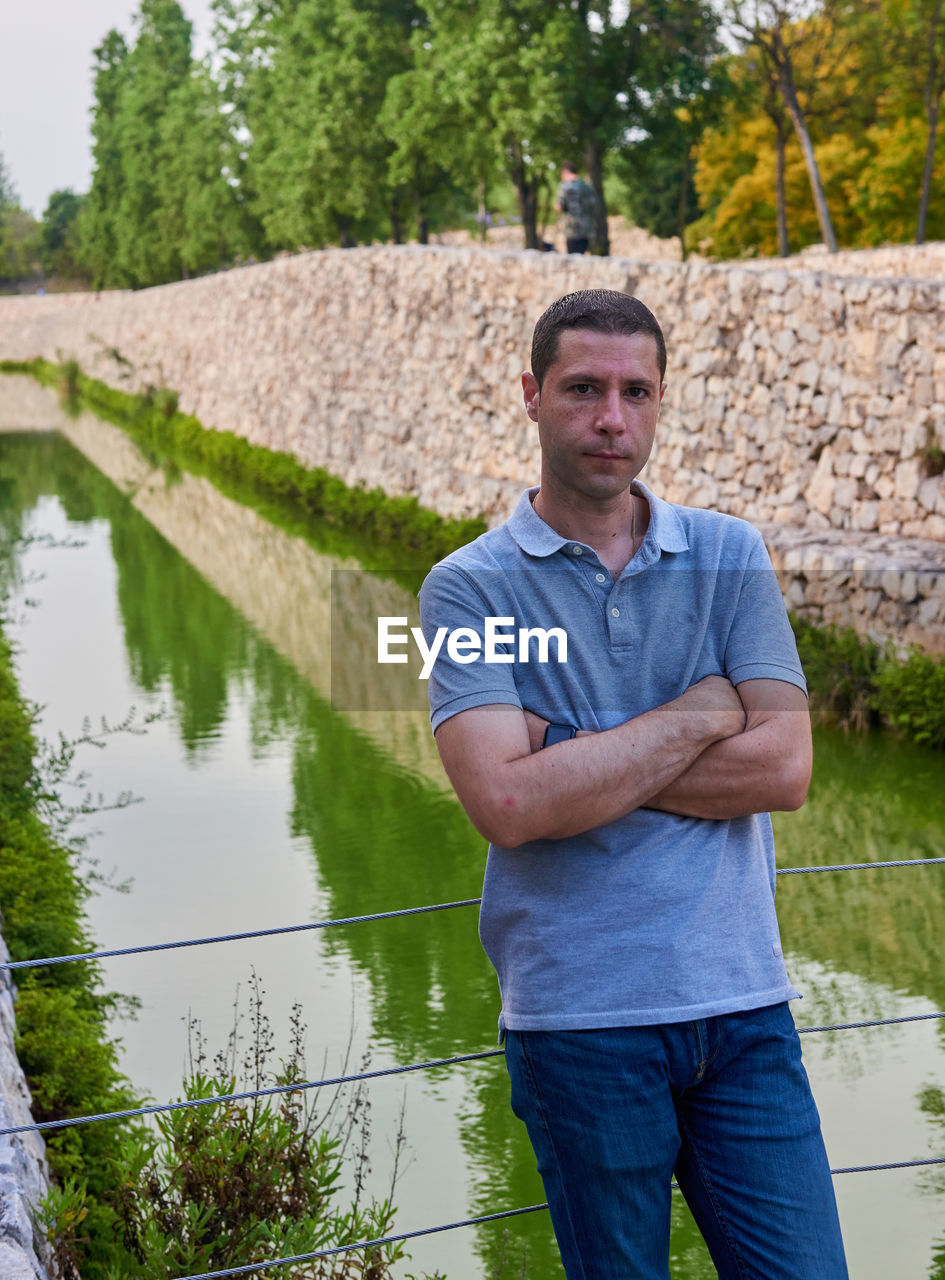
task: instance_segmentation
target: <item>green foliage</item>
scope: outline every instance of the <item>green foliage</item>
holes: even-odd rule
[[[820,627],[793,616],[792,622],[814,709],[828,719],[852,728],[864,728],[880,720],[913,742],[937,749],[945,749],[945,662],[916,650],[901,658],[890,645],[885,650],[858,635],[852,628]]]
[[[874,721],[874,685],[879,655],[878,647],[863,639],[851,628],[819,627],[794,615],[792,620],[800,658],[806,675],[814,709],[826,718],[846,726],[862,729]]]
[[[915,650],[905,660],[898,660],[892,655],[886,655],[879,665],[875,679],[875,706],[882,717],[916,743],[945,750],[945,663]]]
[[[37,811],[53,802],[48,785],[37,777],[31,715],[18,696],[8,644],[0,635],[0,903],[3,933],[13,959],[22,960],[91,950],[83,909],[90,889],[76,874],[76,851],[53,839]],[[101,972],[95,964],[70,964],[26,970],[17,976],[17,1052],[32,1093],[34,1118],[39,1122],[133,1106],[138,1101],[117,1066],[117,1045],[107,1036],[107,1018],[122,1004],[119,997],[101,992]],[[119,1177],[114,1161],[114,1131],[99,1125],[62,1129],[47,1135],[47,1153],[53,1174],[84,1188],[84,1227],[90,1241],[82,1251],[84,1280],[100,1280],[103,1261],[109,1254],[114,1215],[104,1199]]]
[[[0,281],[15,281],[32,274],[38,265],[40,242],[39,225],[31,215],[20,207],[13,182],[3,158],[0,153]]]
[[[80,246],[78,223],[84,199],[69,189],[56,190],[50,195],[42,221],[42,245],[41,258],[44,272],[74,280],[82,274],[79,262]]]
[[[113,1196],[120,1245],[106,1273],[108,1280],[124,1280],[131,1273],[143,1280],[162,1280],[169,1274],[191,1274],[297,1255],[389,1234],[393,1226],[393,1193],[405,1136],[398,1132],[389,1195],[381,1201],[366,1195],[371,1108],[362,1087],[346,1100],[338,1090],[320,1111],[316,1092],[296,1090],[158,1114],[155,1130],[140,1128],[124,1137],[116,1157],[124,1176]],[[209,1064],[198,1026],[190,1024],[191,1052],[183,1099],[189,1101],[285,1086],[308,1079],[304,1058],[304,1027],[298,1005],[292,1011],[289,1056],[273,1064],[273,1037],[263,1006],[264,993],[253,974],[249,998],[250,1039],[240,1062],[240,1014],[226,1046]],[[389,1280],[392,1265],[404,1256],[402,1246],[391,1245],[297,1265],[281,1272],[291,1279],[352,1280],[356,1277]],[[65,1256],[78,1252],[84,1205],[74,1185],[68,1184],[46,1200],[45,1217]],[[342,1178],[348,1154],[354,1162],[353,1192],[349,1193]]]

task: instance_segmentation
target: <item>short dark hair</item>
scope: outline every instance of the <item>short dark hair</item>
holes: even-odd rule
[[[662,383],[666,367],[666,348],[662,331],[653,313],[638,299],[619,291],[593,289],[575,292],[559,298],[540,317],[534,329],[531,352],[531,369],[540,389],[548,369],[557,357],[560,333],[566,329],[584,329],[602,333],[632,335],[642,332],[651,335],[656,343],[660,379]]]

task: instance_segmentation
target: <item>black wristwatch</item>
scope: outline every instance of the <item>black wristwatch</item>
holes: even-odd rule
[[[560,742],[569,740],[575,738],[577,732],[577,728],[569,725],[549,723],[546,728],[543,740],[542,747],[545,748]]]

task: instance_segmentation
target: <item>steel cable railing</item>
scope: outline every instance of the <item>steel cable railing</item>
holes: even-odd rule
[[[547,1203],[543,1203],[385,1237],[262,1262],[177,1278],[175,1280],[223,1280],[227,1277],[244,1276],[272,1268],[314,1261],[361,1249],[375,1249],[458,1228],[478,1225],[548,1209]],[[945,1164],[945,1156],[926,1159],[831,1169],[831,1175],[836,1176],[852,1173],[883,1171]],[[679,1190],[675,1182],[672,1189]]]
[[[109,1120],[128,1119],[149,1115],[306,1091],[326,1087],[337,1087],[369,1080],[504,1056],[504,1049],[493,1049],[399,1066],[378,1069],[314,1081],[301,1081],[203,1098],[149,1105],[141,1107],[10,1127],[0,1128],[0,1137],[29,1132],[42,1132]],[[798,1034],[862,1029],[945,1018],[944,1012],[906,1015],[889,1018],[798,1028]]]
[[[0,1128],[0,1137],[58,1129],[89,1123],[128,1118],[341,1085],[405,1073],[444,1067],[505,1056],[501,1048],[313,1081],[305,1081],[248,1091],[25,1125]],[[425,914],[480,904],[480,898],[301,924],[132,947],[110,949],[71,955],[0,963],[0,971],[14,971],[72,962],[89,961],[231,941],[311,931],[351,924]],[[459,1228],[493,1222],[547,1209],[546,1203],[486,1215],[371,1240],[184,1277],[178,1280],[218,1280],[314,1261],[358,1250],[376,1249]],[[777,875],[811,874],[841,871],[885,869],[945,864],[945,857],[777,869]],[[945,1018],[945,1011],[799,1028],[799,1034],[870,1028]],[[945,1164],[945,1157],[930,1158],[830,1169],[833,1176]]]
[[[15,971],[74,962],[89,962],[119,957],[287,934],[307,932],[348,925],[431,913],[481,904],[480,897],[456,901],[300,924],[158,943],[25,960],[0,962],[0,970]],[[945,858],[930,858],[892,861],[786,868],[777,869],[776,875],[789,875],[941,865],[945,863]]]

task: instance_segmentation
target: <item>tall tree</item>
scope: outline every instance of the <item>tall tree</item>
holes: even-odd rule
[[[609,252],[604,174],[607,157],[621,148],[628,133],[652,135],[654,128],[679,142],[685,119],[675,113],[705,90],[706,69],[718,52],[716,36],[718,19],[706,0],[640,0],[639,4],[617,6],[606,0],[559,0],[544,33],[546,67],[553,68],[557,94],[570,142],[567,149],[579,151],[597,197],[597,224],[593,247],[603,255]],[[685,153],[681,158],[683,167],[689,163]]]
[[[92,130],[93,171],[90,190],[80,215],[78,225],[81,261],[96,286],[131,283],[117,267],[117,220],[124,184],[120,127],[123,90],[128,76],[128,46],[118,30],[111,30],[94,52],[94,96]]]
[[[942,99],[945,88],[945,22],[943,12],[943,0],[932,0],[931,4],[921,5],[921,9],[925,78],[923,86],[923,99],[928,129],[917,220],[916,243],[921,244],[925,239],[935,162],[935,156]]]
[[[411,32],[419,16],[411,0],[297,0],[271,11],[267,32],[272,55],[252,69],[246,121],[252,139],[247,158],[247,171],[259,215],[271,244],[293,248],[337,242],[344,244],[386,235],[398,215],[387,165],[393,148],[378,122],[388,80],[409,66]]]
[[[526,248],[539,248],[538,219],[540,196],[548,189],[563,150],[568,144],[554,53],[546,38],[551,8],[537,0],[482,0],[475,6],[460,0],[424,0],[425,26],[413,39],[413,65],[390,86],[383,122],[396,147],[392,163],[398,172],[421,156],[453,180],[478,193],[481,215],[485,215],[487,189],[499,177],[507,179],[515,189]]]
[[[885,0],[883,11],[887,33],[886,48],[887,60],[895,70],[890,76],[884,103],[891,118],[890,124],[894,129],[896,122],[921,114],[925,127],[923,163],[917,196],[918,206],[915,221],[915,241],[922,244],[926,238],[934,179],[942,102],[945,91],[945,0]]]
[[[160,202],[155,214],[156,227],[164,244],[173,246],[179,257],[181,273],[186,276],[222,267],[228,262],[252,251],[253,238],[236,180],[228,166],[231,155],[232,140],[227,117],[223,110],[220,89],[204,65],[194,64],[186,80],[173,91],[161,119],[154,167]]]
[[[803,0],[731,0],[729,10],[731,27],[745,43],[758,49],[771,86],[780,96],[790,119],[804,158],[823,242],[830,252],[837,252],[837,242],[818,164],[796,82],[795,65],[799,48],[817,37],[818,25],[808,20],[809,5]]]
[[[79,264],[80,243],[78,236],[78,222],[84,199],[69,189],[61,189],[51,193],[42,220],[42,266],[47,273],[74,279],[82,273]]]
[[[40,226],[30,213],[20,207],[14,183],[0,154],[0,279],[14,281],[28,276],[36,269],[40,255]]]
[[[118,123],[121,150],[122,186],[116,223],[116,258],[120,271],[136,286],[180,278],[184,271],[179,244],[167,232],[167,219],[158,213],[167,208],[156,165],[160,149],[162,121],[176,92],[185,84],[191,69],[191,25],[176,0],[143,0],[136,21],[136,40],[127,60],[127,76],[121,88]]]
[[[0,153],[0,210],[4,209],[17,203],[15,187],[2,153]]]

